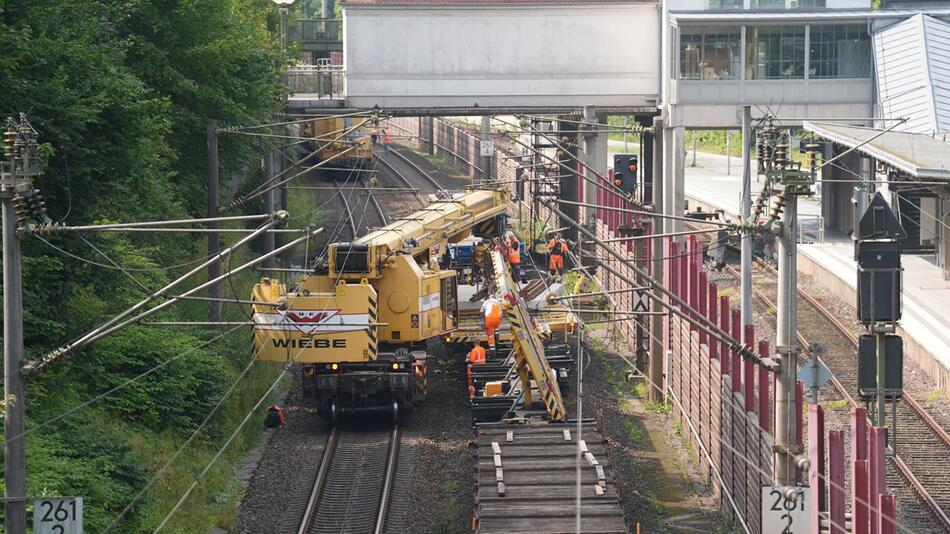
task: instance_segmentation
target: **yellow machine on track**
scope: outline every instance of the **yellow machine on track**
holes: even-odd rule
[[[437,260],[448,251],[447,243],[455,243],[472,234],[491,238],[504,230],[508,196],[504,190],[474,190],[440,201],[351,242],[341,242],[330,244],[326,263],[291,290],[276,280],[264,279],[253,288],[254,340],[259,360],[301,363],[301,380],[304,396],[317,401],[320,413],[336,421],[342,414],[374,410],[390,410],[396,415],[426,397],[426,341],[452,332],[457,327],[457,291],[455,271],[439,269]]]

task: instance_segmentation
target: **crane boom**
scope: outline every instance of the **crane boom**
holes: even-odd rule
[[[491,237],[504,230],[509,194],[503,190],[471,190],[431,204],[353,241],[329,244],[326,265],[299,280],[291,291],[277,280],[264,279],[253,288],[254,341],[258,359],[301,363],[303,395],[317,399],[320,413],[334,419],[341,413],[366,410],[410,408],[426,396],[426,341],[454,331],[458,323],[456,271],[442,268],[434,260],[448,253],[448,243],[455,243],[473,234]]]
[[[377,279],[383,277],[386,260],[398,253],[416,256],[447,242],[457,242],[468,236],[474,227],[484,234],[494,233],[491,227],[498,224],[495,218],[505,215],[507,208],[507,192],[499,190],[472,190],[451,199],[433,202],[425,208],[376,230],[352,242],[333,243],[329,247],[329,276],[334,277],[339,276],[345,279],[362,278]]]
[[[508,263],[499,250],[490,253],[495,277],[495,286],[502,298],[504,314],[510,326],[515,358],[525,397],[525,404],[529,404],[532,379],[536,385],[551,421],[559,422],[564,420],[566,411],[555,372],[550,366],[545,356],[544,347],[528,311],[526,304],[520,295],[513,280]]]

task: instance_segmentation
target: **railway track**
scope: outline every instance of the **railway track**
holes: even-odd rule
[[[389,515],[393,484],[397,471],[397,458],[399,454],[400,432],[398,425],[394,424],[390,430],[360,430],[335,427],[329,436],[323,456],[309,493],[303,494],[296,504],[302,512],[294,529],[284,528],[286,534],[322,534],[327,533],[380,534],[384,532]]]
[[[933,532],[950,532],[950,477],[950,436],[910,395],[905,395],[898,403],[896,410],[897,422],[897,454],[889,456],[888,485],[893,488],[897,484],[907,484],[919,502],[920,507],[902,510],[902,515],[917,522],[934,523]],[[798,341],[803,349],[819,343],[825,350],[818,358],[832,373],[831,383],[836,392],[854,408],[862,405],[852,395],[858,388],[856,357],[858,339],[856,334],[813,296],[798,287]],[[777,273],[772,266],[762,261],[756,261],[753,271],[753,296],[768,308],[775,309],[774,295],[777,291]],[[733,266],[727,266],[727,270],[738,279],[739,273]]]
[[[394,155],[403,162],[410,167],[420,176],[426,180],[434,189],[440,193],[447,193],[447,192],[438,181],[426,172],[409,158],[396,149],[392,149],[388,152]]]
[[[339,182],[335,180],[332,182],[337,189],[337,194],[341,200],[344,208],[345,217],[351,232],[351,238],[354,239],[358,236],[357,229],[353,214],[346,192]]]
[[[897,434],[895,439],[897,453],[888,457],[887,483],[889,488],[896,489],[895,484],[907,485],[920,506],[909,509],[906,505],[911,499],[900,499],[905,509],[899,511],[905,518],[932,524],[934,532],[950,532],[950,436],[927,411],[906,392],[896,407]],[[797,312],[799,328],[796,334],[800,346],[805,349],[815,344],[821,345],[825,350],[818,358],[832,373],[831,384],[840,397],[853,407],[861,406],[851,393],[858,391],[857,364],[858,336],[852,329],[829,310],[815,297],[799,286]],[[768,308],[776,309],[777,272],[773,266],[757,258],[753,270],[753,296]],[[727,265],[726,270],[738,280],[741,273],[731,265]],[[697,226],[686,224],[686,228],[696,230]],[[768,289],[771,294],[766,294],[763,287]]]
[[[367,189],[368,201],[373,207],[379,219],[380,225],[383,226],[388,225],[390,220],[386,212],[382,208],[377,197],[369,187],[368,181],[360,177],[359,181],[361,185]]]
[[[413,190],[412,194],[422,207],[428,204],[428,203],[415,186],[390,162],[378,156],[375,160],[384,167],[394,177],[404,186]],[[392,150],[391,153],[395,153]]]

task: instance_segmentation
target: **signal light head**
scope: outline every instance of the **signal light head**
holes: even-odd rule
[[[339,366],[340,365],[336,363],[332,363],[331,366],[331,370],[335,371],[338,370]]]
[[[615,179],[614,181],[614,185],[618,187],[620,187],[622,184],[622,180],[618,179]]]
[[[392,367],[394,370],[398,370],[399,369],[399,365],[398,363],[394,363],[393,362]]]

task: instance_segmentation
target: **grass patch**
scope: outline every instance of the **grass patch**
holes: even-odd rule
[[[464,176],[463,172],[460,168],[456,166],[453,160],[440,154],[433,155],[419,150],[414,150],[412,151],[425,159],[440,171],[451,176]]]
[[[674,420],[673,424],[674,430],[674,434],[682,440],[684,438],[683,429],[681,422],[677,419],[678,420]]]
[[[766,309],[766,313],[770,315],[775,315],[777,311],[775,307],[774,306],[770,306]]]
[[[848,408],[851,404],[846,400],[842,399],[842,400],[831,401],[826,403],[825,407],[828,409],[837,409]]]
[[[672,405],[666,402],[649,401],[644,404],[646,409],[656,413],[665,414],[670,414],[672,410]]]
[[[459,484],[457,480],[448,480],[444,486],[444,497],[442,503],[441,511],[435,523],[433,532],[437,534],[462,534],[466,530],[459,527],[457,522],[458,516],[458,504],[456,495],[458,490]]]
[[[642,380],[634,383],[632,388],[634,396],[639,399],[643,399],[647,397],[649,391],[649,387],[646,381]]]
[[[669,528],[665,522],[666,510],[660,502],[654,490],[650,489],[643,492],[649,503],[651,510],[654,515],[654,526],[657,532],[669,532]]]
[[[631,420],[628,420],[623,424],[629,440],[632,445],[639,445],[644,437],[644,429],[635,422]]]

